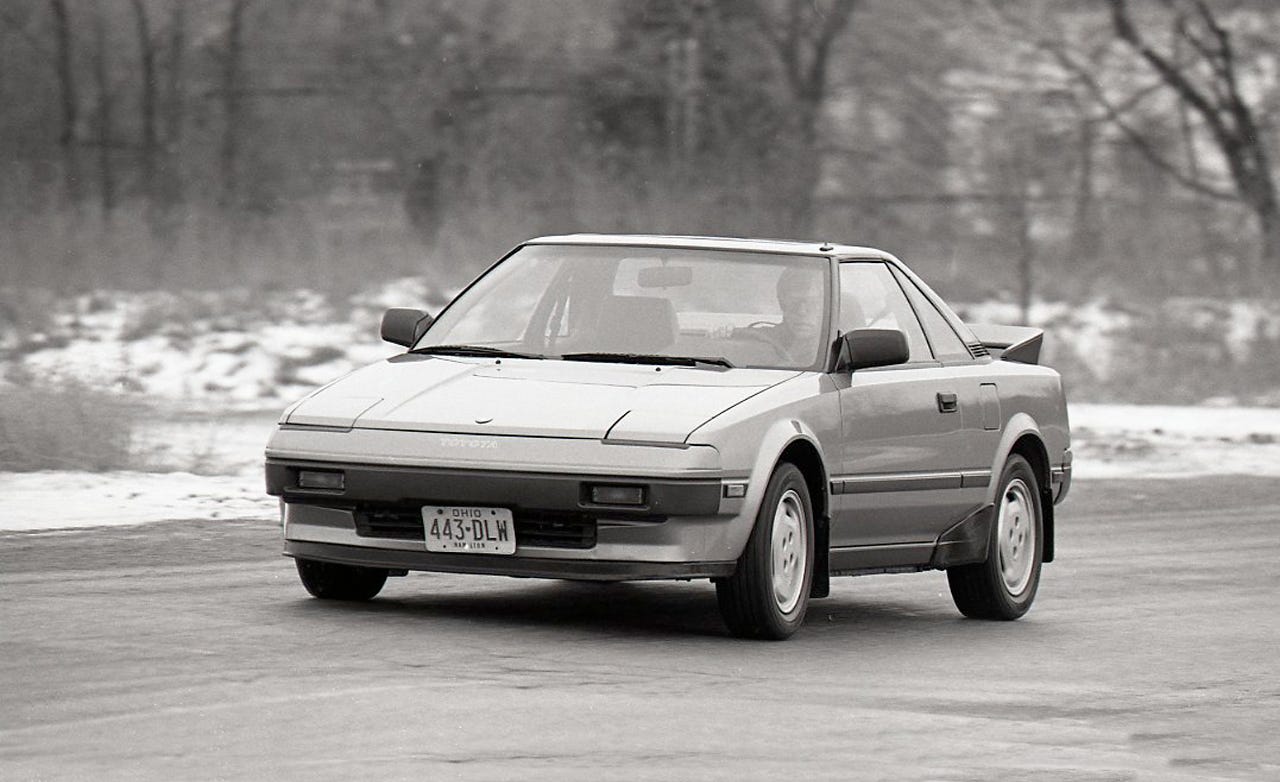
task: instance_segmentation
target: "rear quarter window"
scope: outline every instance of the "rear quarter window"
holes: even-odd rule
[[[972,356],[963,341],[933,303],[915,284],[898,270],[894,268],[894,275],[905,291],[922,324],[936,358],[941,361],[971,360]]]

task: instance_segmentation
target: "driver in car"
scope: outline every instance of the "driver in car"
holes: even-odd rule
[[[824,309],[823,303],[824,289],[822,273],[818,270],[793,267],[783,272],[778,281],[776,292],[783,319],[769,334],[786,354],[788,359],[796,364],[805,365],[812,363],[816,357]]]

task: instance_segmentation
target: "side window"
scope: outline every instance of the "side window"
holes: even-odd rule
[[[902,285],[921,320],[936,358],[943,361],[970,360],[972,356],[964,343],[936,307],[913,282],[894,269],[894,274]]]
[[[885,264],[874,262],[846,262],[840,266],[840,321],[838,326],[841,333],[863,328],[898,329],[906,335],[912,362],[932,360],[932,355],[920,324],[905,296]]]

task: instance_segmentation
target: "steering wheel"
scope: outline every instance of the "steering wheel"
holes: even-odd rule
[[[742,336],[763,343],[772,349],[780,359],[786,359],[790,354],[774,335],[773,331],[782,325],[780,323],[762,320],[750,323],[745,327],[734,330],[734,337]]]

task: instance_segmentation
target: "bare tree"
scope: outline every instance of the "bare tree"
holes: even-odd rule
[[[785,85],[794,105],[794,142],[797,154],[785,196],[791,229],[799,236],[807,235],[811,229],[813,213],[813,194],[821,173],[821,156],[818,147],[818,122],[824,102],[828,95],[830,61],[835,40],[848,28],[857,0],[832,0],[826,3],[815,0],[750,0],[749,7],[757,21],[760,32],[769,43],[782,69]]]
[[[1237,195],[1254,214],[1261,236],[1262,258],[1266,264],[1280,268],[1280,205],[1266,141],[1249,100],[1243,96],[1240,86],[1239,61],[1232,34],[1203,0],[1169,2],[1175,35],[1194,52],[1192,59],[1180,60],[1156,50],[1135,24],[1126,0],[1110,0],[1112,23],[1118,37],[1129,45],[1179,99],[1205,123],[1211,137],[1226,161]],[[1157,163],[1168,170],[1177,170],[1173,164],[1161,160]],[[1196,83],[1197,73],[1208,74],[1206,83]],[[1139,136],[1133,140],[1144,150],[1149,148]],[[1188,176],[1189,182],[1203,182]]]
[[[1280,206],[1268,142],[1260,117],[1259,99],[1249,97],[1241,87],[1242,53],[1222,15],[1203,0],[1163,0],[1158,10],[1171,32],[1168,51],[1154,43],[1148,31],[1158,26],[1136,21],[1128,0],[1108,0],[1108,24],[1114,39],[1133,55],[1155,82],[1120,95],[1125,81],[1115,69],[1107,71],[1098,66],[1100,51],[1087,52],[1025,19],[1019,19],[1005,7],[988,0],[985,6],[1052,57],[1080,86],[1106,119],[1143,157],[1177,183],[1204,198],[1241,203],[1249,209],[1259,230],[1262,265],[1280,272]],[[1132,118],[1139,108],[1153,113],[1147,98],[1157,96],[1172,97],[1177,115],[1165,124],[1176,128],[1192,115],[1203,128],[1184,127],[1183,138],[1193,145],[1196,138],[1206,138],[1223,158],[1229,179],[1225,182],[1189,150],[1186,164],[1169,155],[1148,128]]]

